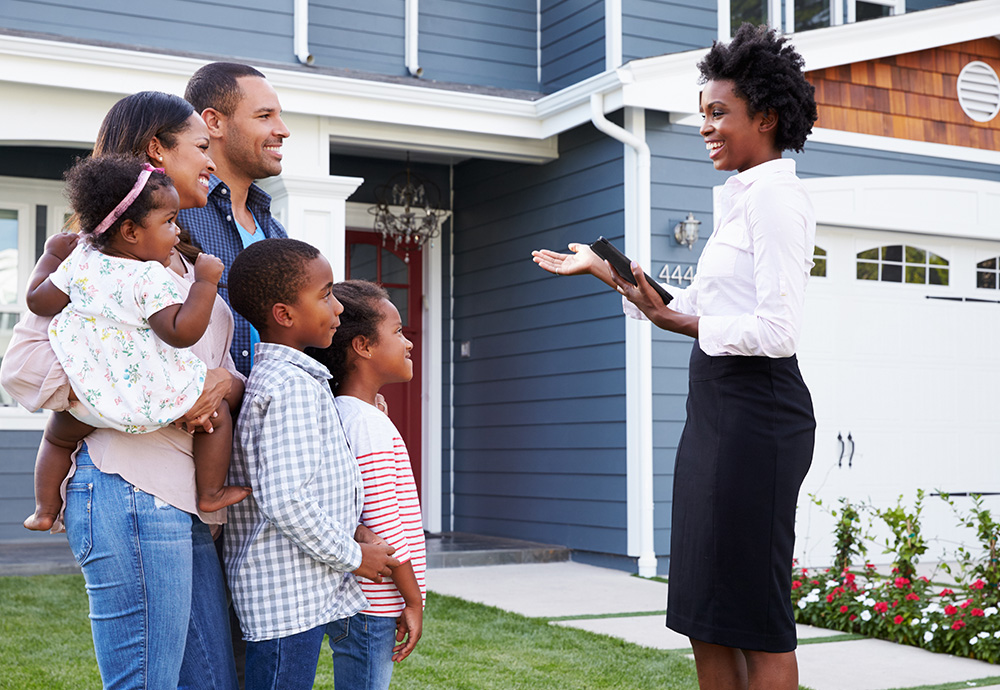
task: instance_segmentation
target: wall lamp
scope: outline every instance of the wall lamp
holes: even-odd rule
[[[694,217],[693,213],[689,212],[687,218],[676,225],[674,231],[674,235],[677,242],[683,246],[687,246],[689,250],[692,250],[694,245],[698,238],[701,221]]]

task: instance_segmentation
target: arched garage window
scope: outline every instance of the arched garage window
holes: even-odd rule
[[[857,280],[876,280],[886,282],[939,285],[949,285],[949,261],[933,253],[920,248],[907,245],[889,245],[862,251],[857,254]]]
[[[1000,257],[994,257],[977,263],[977,288],[997,289],[1000,284],[998,281],[998,273],[1000,273]]]

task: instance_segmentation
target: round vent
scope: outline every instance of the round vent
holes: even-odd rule
[[[957,83],[958,96],[960,104],[966,114],[972,119],[978,122],[986,122],[992,120],[1000,111],[1000,78],[990,65],[980,61],[974,61],[967,64],[960,72]]]

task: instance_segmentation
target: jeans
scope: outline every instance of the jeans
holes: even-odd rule
[[[396,619],[357,614],[294,635],[262,641],[247,643],[246,668],[246,690],[310,690],[313,685],[324,633],[329,635],[334,661],[335,686],[349,690],[370,690],[388,687],[392,671],[392,650],[394,642]]]
[[[329,626],[338,632],[330,631],[330,645],[333,652],[335,685],[339,688],[347,688],[353,690],[388,690],[393,670],[392,651],[395,644],[396,618],[375,616],[358,613],[351,617],[336,621]]]
[[[65,521],[70,546],[83,571],[90,604],[90,616],[95,652],[105,689],[173,690],[179,688],[202,690],[235,690],[236,684],[221,570],[207,526],[196,518],[132,486],[119,476],[100,472],[91,462],[85,446],[77,455],[77,470],[67,486]]]

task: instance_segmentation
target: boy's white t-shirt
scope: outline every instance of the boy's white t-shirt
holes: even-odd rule
[[[351,396],[338,396],[336,403],[348,440],[361,469],[365,495],[361,522],[396,549],[393,556],[401,562],[410,561],[423,599],[426,600],[426,553],[419,501],[406,446],[391,420],[374,406]],[[391,578],[384,578],[381,584],[362,578],[357,579],[370,604],[364,614],[387,617],[398,617],[406,604]]]

